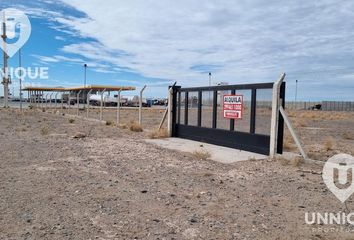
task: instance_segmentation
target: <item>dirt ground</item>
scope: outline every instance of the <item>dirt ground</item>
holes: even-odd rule
[[[353,239],[351,233],[341,232],[325,232],[314,226],[305,224],[305,212],[323,211],[328,212],[344,211],[344,207],[324,185],[320,174],[321,168],[317,166],[288,164],[275,160],[249,161],[226,165],[207,160],[200,160],[189,154],[162,149],[148,144],[142,140],[149,134],[145,131],[141,133],[93,122],[76,119],[72,121],[69,117],[29,110],[22,114],[15,110],[0,109],[0,151],[0,239]],[[353,196],[347,203],[349,209],[354,209]],[[85,138],[72,138],[80,132],[86,134]]]

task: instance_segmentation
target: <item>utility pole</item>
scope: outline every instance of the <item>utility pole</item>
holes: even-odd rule
[[[20,86],[19,87],[20,103],[20,110],[22,113],[22,63],[21,48],[19,50],[19,66],[20,70],[19,83]]]
[[[211,87],[211,78],[212,74],[213,73],[209,72],[209,87]],[[212,101],[211,100],[211,94],[209,89],[209,102],[211,106]]]
[[[7,37],[6,32],[6,22],[5,11],[3,14],[3,32],[2,36],[3,42],[3,80],[2,84],[4,85],[4,107],[7,108],[9,107],[8,102],[9,85],[8,70],[8,64],[7,59],[8,61],[8,56],[6,52],[7,48],[6,41]]]
[[[87,69],[87,65],[85,62],[84,67],[84,87],[86,87],[86,78],[87,74],[86,73]]]
[[[296,84],[295,95],[295,104],[297,102],[297,98],[298,86],[298,80],[296,80]]]

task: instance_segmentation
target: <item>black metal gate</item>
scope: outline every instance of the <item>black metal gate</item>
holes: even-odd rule
[[[270,150],[270,129],[273,83],[262,83],[260,84],[228,85],[206,87],[186,88],[182,88],[178,86],[173,86],[172,125],[172,136],[214,144],[258,153],[268,155]],[[244,96],[244,115],[243,120],[227,119],[221,114],[222,110],[222,97],[227,94],[240,94]],[[284,124],[282,116],[279,114],[278,135],[278,142],[277,151],[281,154],[283,150],[283,134]],[[281,104],[284,106],[285,102],[285,81],[281,86],[280,97],[282,100]]]

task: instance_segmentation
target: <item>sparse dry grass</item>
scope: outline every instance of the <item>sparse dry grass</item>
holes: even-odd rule
[[[287,159],[283,157],[278,157],[277,159],[282,166],[286,166],[289,165],[290,161]]]
[[[168,138],[169,137],[168,135],[168,131],[165,129],[157,129],[155,130],[149,134],[149,138],[154,139]]]
[[[304,119],[310,119],[315,121],[322,120],[347,120],[353,117],[353,114],[349,112],[338,112],[318,111],[313,111],[307,110],[309,111],[288,111],[288,115],[289,117],[299,119],[299,118]]]
[[[288,151],[292,151],[296,150],[296,146],[294,141],[293,140],[293,139],[290,134],[291,133],[287,134],[286,134],[284,138],[283,145],[284,150]]]
[[[193,152],[193,156],[197,158],[198,159],[202,160],[206,160],[210,158],[211,156],[211,154],[206,150],[197,150]]]
[[[329,137],[330,138],[326,138],[323,144],[324,149],[327,151],[333,150],[334,146],[334,142],[333,138]]]
[[[277,159],[282,166],[284,166],[291,165],[295,167],[299,167],[303,162],[303,158],[299,156],[289,159],[281,156],[277,158]]]
[[[122,129],[127,129],[128,128],[127,124],[119,124],[119,126],[118,127]]]
[[[294,126],[297,128],[302,127],[306,127],[307,125],[304,119],[298,118],[296,118],[292,121],[294,121]]]
[[[130,125],[129,129],[134,132],[143,132],[143,129],[140,124],[136,122],[132,122]]]
[[[354,134],[349,132],[345,132],[346,133],[343,133],[342,137],[344,138],[342,139],[349,140],[354,140]]]
[[[302,157],[296,157],[291,161],[292,165],[297,167],[301,165],[304,161]]]
[[[47,126],[43,127],[42,127],[40,132],[42,136],[43,135],[48,135],[49,134],[49,130]]]

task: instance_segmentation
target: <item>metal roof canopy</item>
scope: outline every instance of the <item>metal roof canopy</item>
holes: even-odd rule
[[[28,91],[44,91],[53,92],[70,91],[74,91],[93,90],[104,91],[102,90],[109,91],[127,91],[136,90],[136,88],[135,87],[125,86],[113,86],[95,85],[91,85],[87,86],[73,87],[68,88],[60,87],[27,87],[21,90]]]

